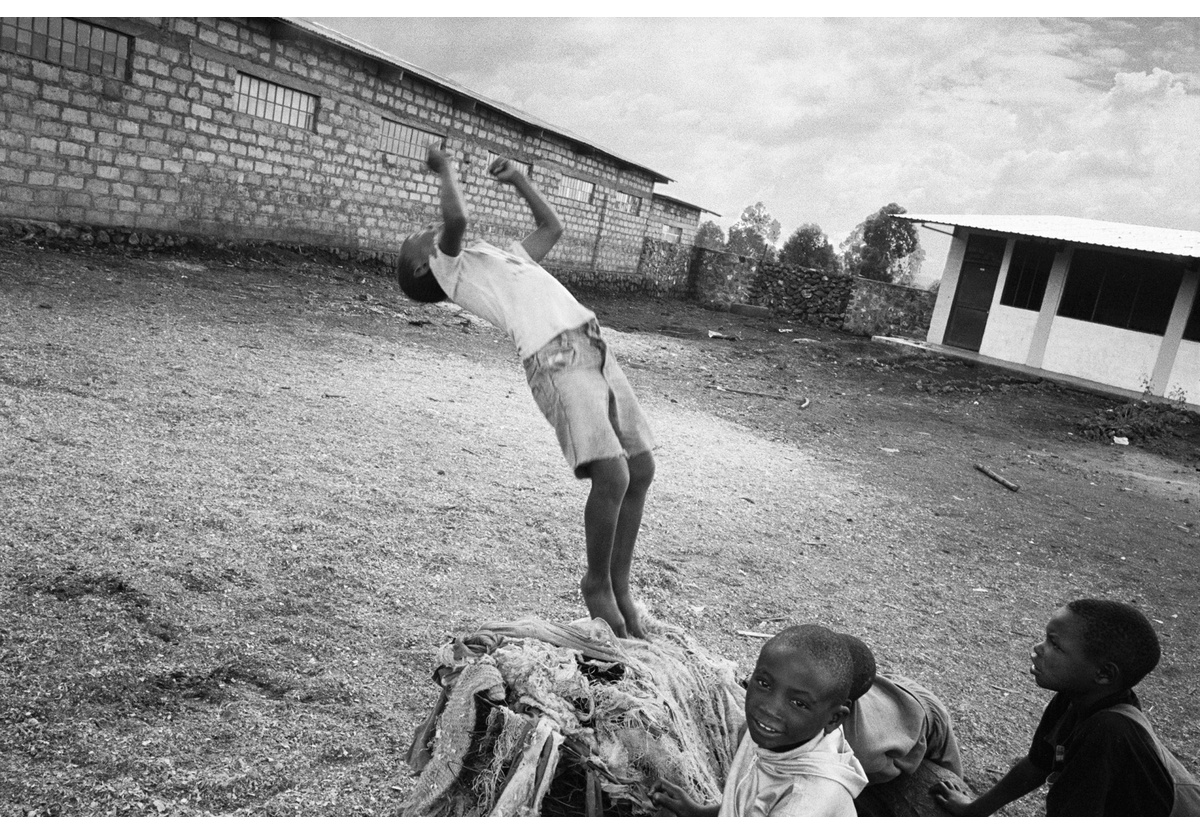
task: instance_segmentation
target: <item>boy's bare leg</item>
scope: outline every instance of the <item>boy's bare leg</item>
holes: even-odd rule
[[[655,473],[655,464],[651,452],[643,452],[628,459],[629,484],[619,512],[611,555],[611,565],[610,572],[614,596],[625,621],[626,628],[630,636],[645,639],[645,633],[641,625],[630,588],[630,576],[634,549],[639,532],[647,493]]]
[[[591,488],[585,508],[585,543],[587,554],[587,570],[581,582],[581,590],[590,615],[607,621],[617,636],[628,637],[626,622],[614,592],[612,569],[614,541],[630,478],[629,467],[623,458],[611,458],[588,463],[588,476],[591,480]]]

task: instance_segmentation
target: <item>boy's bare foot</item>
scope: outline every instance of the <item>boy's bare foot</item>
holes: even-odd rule
[[[581,591],[590,616],[594,618],[602,618],[609,624],[616,636],[623,638],[628,636],[626,621],[617,602],[609,583],[591,583],[586,575],[580,584]]]
[[[641,624],[638,610],[631,596],[625,595],[616,595],[617,605],[623,616],[626,628],[630,637],[646,640],[649,640]]]

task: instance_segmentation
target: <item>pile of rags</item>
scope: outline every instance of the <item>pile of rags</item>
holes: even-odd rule
[[[579,620],[563,625],[536,619],[487,624],[469,634],[452,639],[439,650],[433,679],[441,687],[437,702],[415,733],[407,761],[419,779],[402,812],[407,816],[629,816],[654,814],[648,790],[659,777],[681,785],[701,802],[718,803],[743,721],[743,690],[737,684],[733,662],[709,654],[682,630],[647,617],[648,641],[617,638],[604,620]]]

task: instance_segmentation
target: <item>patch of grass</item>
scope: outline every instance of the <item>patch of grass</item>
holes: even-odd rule
[[[1132,442],[1146,444],[1177,433],[1184,429],[1200,427],[1200,416],[1177,405],[1138,400],[1113,407],[1099,409],[1078,423],[1076,428],[1083,437],[1096,441],[1108,441],[1114,438],[1127,438]]]

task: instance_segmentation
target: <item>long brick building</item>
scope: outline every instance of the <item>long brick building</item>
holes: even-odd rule
[[[424,147],[439,139],[457,159],[478,234],[494,238],[521,237],[529,218],[518,196],[491,183],[485,168],[499,154],[520,160],[568,223],[568,233],[552,253],[555,264],[581,270],[636,271],[645,239],[664,236],[663,201],[655,201],[654,188],[669,178],[573,134],[316,24],[294,18],[12,18],[0,18],[0,216],[167,233],[322,245],[391,254],[406,230],[437,217],[436,178],[423,167]],[[699,213],[671,207],[681,243],[693,236]]]

